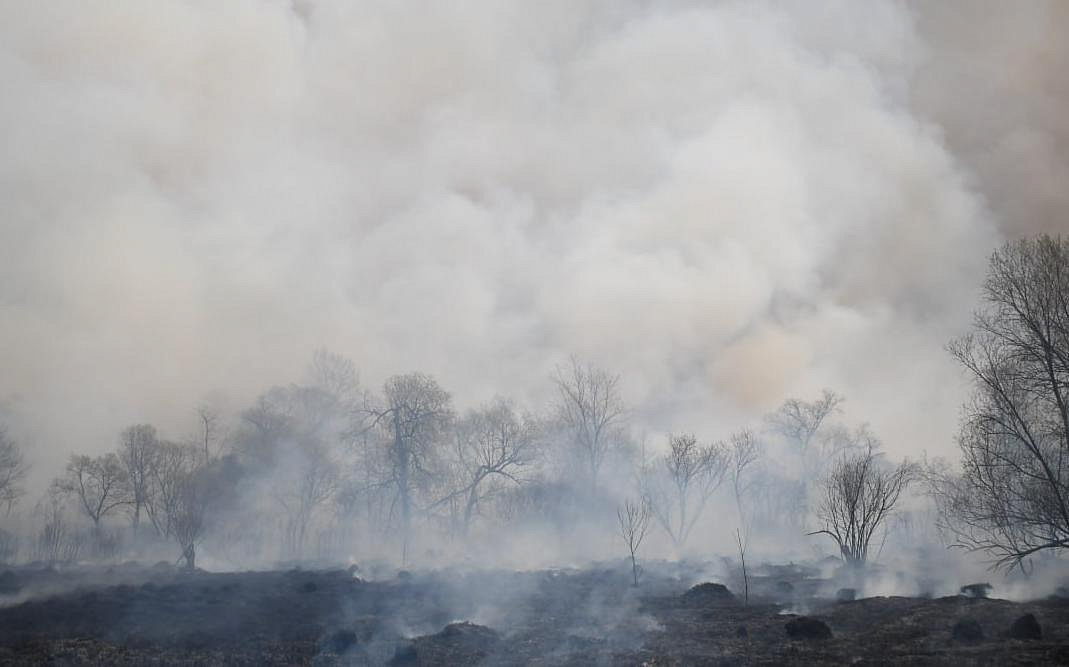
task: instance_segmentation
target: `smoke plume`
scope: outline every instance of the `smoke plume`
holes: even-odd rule
[[[637,425],[652,434],[683,428],[713,439],[753,420],[789,395],[810,396],[826,385],[847,396],[850,416],[869,421],[894,454],[950,453],[964,380],[942,346],[967,328],[989,252],[1003,238],[1066,229],[1069,140],[1065,5],[865,2],[710,3],[584,2],[353,3],[340,1],[144,2],[0,2],[0,369],[0,406],[26,443],[40,480],[56,474],[69,452],[109,450],[123,425],[147,420],[174,434],[193,429],[193,407],[208,399],[240,409],[265,387],[298,378],[313,349],[322,345],[352,358],[371,387],[392,373],[420,370],[435,375],[462,407],[505,393],[533,405],[550,397],[552,368],[573,353],[622,373]]]

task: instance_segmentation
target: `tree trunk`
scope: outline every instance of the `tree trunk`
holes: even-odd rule
[[[480,480],[473,483],[469,492],[464,514],[463,523],[463,535],[467,537],[470,525],[475,505],[477,501],[477,486]]]

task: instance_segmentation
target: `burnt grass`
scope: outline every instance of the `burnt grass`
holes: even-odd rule
[[[27,566],[0,571],[0,664],[145,664],[570,665],[991,664],[1069,664],[1069,599],[1055,597],[1023,603],[992,599],[957,596],[938,598],[874,597],[845,601],[818,594],[830,585],[800,567],[767,568],[752,579],[749,604],[718,583],[694,586],[696,570],[677,565],[650,566],[638,588],[630,586],[630,573],[623,565],[529,572],[448,569],[399,573],[372,581],[351,569],[214,573],[130,564],[112,567],[53,568]],[[1011,639],[1014,622],[1031,613],[1042,631],[1039,639]],[[981,628],[981,637],[959,631],[964,626]],[[1035,636],[1030,618],[1026,633],[1017,636]]]

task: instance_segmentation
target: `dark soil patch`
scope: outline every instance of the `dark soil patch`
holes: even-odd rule
[[[709,582],[699,584],[686,591],[683,595],[684,601],[690,604],[699,605],[703,605],[712,603],[731,602],[735,600],[733,593],[723,585],[718,583],[710,583]]]
[[[978,642],[983,640],[985,636],[983,628],[977,620],[969,618],[958,620],[951,628],[951,635],[954,640],[966,642]]]
[[[818,619],[803,616],[791,620],[786,623],[784,628],[788,637],[792,639],[811,640],[824,640],[833,638],[831,630],[826,623]]]
[[[1034,614],[1028,613],[1016,619],[1010,627],[1006,635],[1011,639],[1028,640],[1038,640],[1042,639],[1042,630]]]

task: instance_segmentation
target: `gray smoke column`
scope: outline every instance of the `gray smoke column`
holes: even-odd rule
[[[0,2],[0,402],[33,448],[37,476],[54,475],[69,452],[108,450],[122,425],[147,420],[174,434],[192,426],[192,407],[214,392],[240,407],[265,386],[296,379],[315,345],[352,356],[369,385],[413,368],[435,374],[463,406],[503,392],[534,403],[548,398],[553,366],[574,352],[622,372],[638,425],[653,435],[674,427],[718,438],[793,394],[806,396],[827,385],[848,396],[851,416],[869,420],[894,453],[949,452],[963,382],[941,345],[966,327],[989,252],[1002,235],[1056,229],[1065,219],[1065,62],[1065,6],[944,4],[922,11],[896,2],[754,3],[537,2],[106,2]],[[994,30],[1011,13],[1014,30]]]

